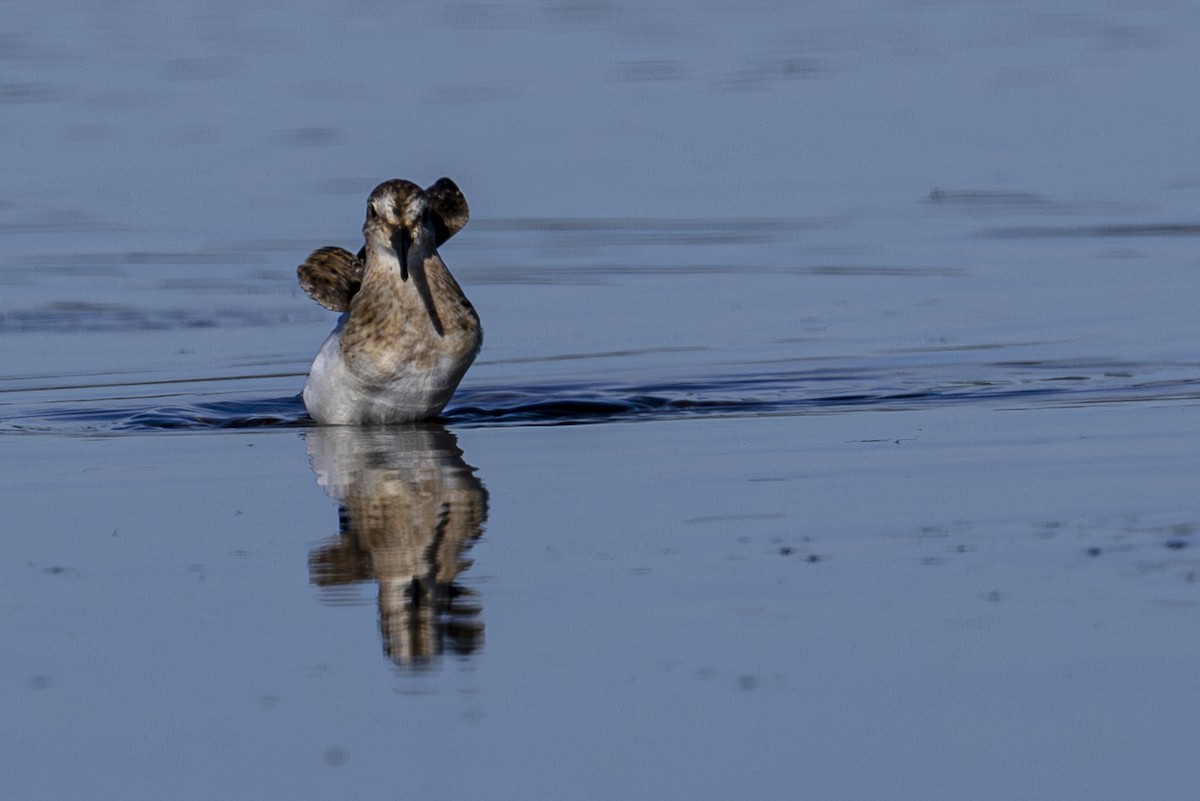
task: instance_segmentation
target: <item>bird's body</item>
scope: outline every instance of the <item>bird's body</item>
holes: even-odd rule
[[[466,201],[450,179],[442,179],[425,191],[407,181],[388,181],[372,191],[364,229],[365,246],[357,258],[338,248],[316,250],[299,269],[302,287],[319,303],[344,313],[314,360],[302,394],[311,418],[322,424],[351,425],[403,423],[435,417],[445,407],[481,347],[482,331],[477,314],[437,252],[437,247],[466,223]]]

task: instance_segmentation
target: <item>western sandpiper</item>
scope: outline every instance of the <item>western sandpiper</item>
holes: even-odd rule
[[[435,417],[444,408],[479,351],[483,339],[479,318],[436,250],[468,222],[467,201],[452,180],[443,177],[425,190],[406,180],[391,180],[378,185],[369,197],[363,232],[365,244],[356,257],[340,247],[319,248],[298,269],[301,288],[322,306],[343,313],[312,364],[302,395],[306,408],[316,423],[345,425],[403,423]]]

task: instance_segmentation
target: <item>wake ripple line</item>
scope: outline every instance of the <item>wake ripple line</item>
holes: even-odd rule
[[[1059,406],[1200,399],[1200,377],[1117,382],[1081,380],[1061,381],[1052,377],[1032,382],[955,382],[943,387],[857,390],[845,384],[885,384],[862,375],[808,374],[746,376],[645,386],[607,386],[463,387],[439,421],[448,426],[465,427],[580,425],[628,421],[839,413],[857,410],[893,411],[965,403],[990,403],[1013,409],[1052,405]],[[129,408],[127,399],[104,406],[44,404],[23,415],[0,420],[0,432],[120,433],[305,427],[313,424],[298,395],[257,400],[190,403]],[[830,382],[844,385],[833,392]],[[813,392],[814,384],[825,392]]]

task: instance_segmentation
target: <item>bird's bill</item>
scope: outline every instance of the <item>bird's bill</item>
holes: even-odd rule
[[[408,253],[411,243],[412,238],[406,227],[401,226],[391,235],[391,245],[396,254],[400,267],[401,276],[402,280],[407,281],[409,276],[408,261]]]

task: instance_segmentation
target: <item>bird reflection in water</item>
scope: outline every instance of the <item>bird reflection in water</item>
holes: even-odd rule
[[[308,451],[320,485],[339,506],[340,532],[309,555],[310,581],[327,590],[367,581],[378,582],[379,621],[385,652],[396,665],[409,668],[431,667],[446,649],[463,655],[475,652],[482,645],[483,625],[478,619],[481,610],[474,594],[455,580],[471,563],[463,554],[480,535],[487,516],[487,490],[465,462],[454,435],[438,424],[417,424],[412,426],[368,428],[345,426],[312,427],[306,435]]]

